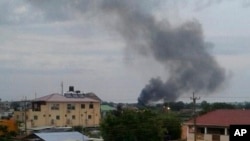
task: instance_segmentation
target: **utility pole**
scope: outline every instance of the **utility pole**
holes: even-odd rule
[[[201,98],[199,97],[195,97],[195,93],[193,91],[193,96],[189,98],[193,101],[193,121],[194,135],[194,141],[196,141],[196,133],[197,135],[196,131],[197,133],[196,126],[196,100],[199,100]]]
[[[24,104],[24,124],[25,128],[24,126],[25,134],[26,136],[27,134],[27,121],[26,116],[27,112],[26,114],[27,110],[26,112],[27,108],[26,105],[27,97],[25,95]]]

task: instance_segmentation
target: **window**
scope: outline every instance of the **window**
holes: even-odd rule
[[[197,133],[199,133],[204,134],[205,132],[205,128],[203,127],[197,127]]]
[[[53,103],[51,106],[51,110],[59,110],[59,104],[57,104]]]
[[[41,105],[37,103],[32,103],[32,110],[35,111],[41,111]]]
[[[34,117],[34,120],[38,120],[38,116],[36,114]]]
[[[93,109],[94,107],[93,103],[90,103],[89,108],[89,109]]]
[[[90,115],[88,115],[88,119],[91,119],[93,117]]]
[[[223,128],[207,128],[207,133],[210,134],[224,135],[224,133],[225,129]]]
[[[67,104],[67,110],[75,110],[75,104]]]
[[[60,116],[58,114],[56,117],[57,120],[60,120]]]
[[[81,109],[85,109],[85,104],[81,104]]]
[[[72,119],[75,119],[75,115],[72,115]]]

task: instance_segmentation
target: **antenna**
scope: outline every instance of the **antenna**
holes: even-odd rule
[[[61,93],[63,96],[63,80],[61,83]]]

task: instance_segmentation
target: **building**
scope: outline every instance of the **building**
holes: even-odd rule
[[[101,102],[98,98],[89,97],[82,93],[72,91],[72,87],[70,87],[70,91],[64,94],[64,95],[56,93],[37,98],[31,101],[31,108],[26,109],[14,112],[14,117],[16,120],[24,122],[25,125],[21,126],[27,129],[29,128],[47,126],[65,127],[66,126],[75,126],[94,127],[99,125],[100,120],[101,116],[100,111],[100,106]],[[92,92],[92,96],[94,95]]]
[[[101,116],[102,118],[106,116],[107,114],[108,113],[116,110],[117,109],[108,105],[101,105]]]
[[[208,113],[201,116],[197,117],[196,122],[197,132],[196,137],[197,141],[229,141],[229,126],[232,125],[238,124],[243,125],[249,125],[250,123],[250,110],[244,110],[235,109],[231,110],[216,110]],[[187,128],[186,130],[187,134],[187,141],[193,141],[194,139],[193,120],[191,120],[185,123],[185,124]]]

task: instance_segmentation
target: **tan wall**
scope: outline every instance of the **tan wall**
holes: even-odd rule
[[[181,139],[187,139],[187,134],[188,126],[187,125],[183,125],[181,129],[182,129]]]
[[[93,103],[93,109],[89,109],[90,102],[78,103],[62,103],[54,102],[56,103],[50,102],[49,104],[49,102],[44,105],[41,105],[41,110],[39,111],[34,111],[30,110],[27,114],[28,116],[27,125],[30,125],[31,127],[48,126],[94,126],[98,126],[100,121],[100,103]],[[16,119],[18,114],[19,116],[18,120],[23,121],[23,118],[22,113],[24,112],[16,111],[15,112],[14,116]],[[74,104],[76,109],[72,110],[67,110],[67,104]],[[52,110],[51,108],[52,104],[56,104],[55,103],[59,104],[59,110]],[[85,104],[85,108],[83,109],[81,108],[81,104]],[[61,117],[59,118],[61,119],[56,119],[57,116]],[[34,119],[36,115],[37,119]]]
[[[212,135],[210,134],[204,134],[204,140],[198,140],[197,138],[197,141],[212,141]],[[220,135],[220,141],[229,141],[229,136],[227,135]],[[187,137],[187,141],[194,141],[194,134],[193,133],[189,133]]]
[[[21,121],[22,123],[25,119],[24,116],[25,118],[24,114],[25,116],[25,111],[14,111],[14,117],[13,118],[17,121]],[[30,116],[32,110],[31,109],[26,111],[26,115],[27,119],[25,120],[29,120],[31,118],[31,114]]]
[[[220,141],[229,141],[229,136],[227,135],[221,135],[220,137]]]

